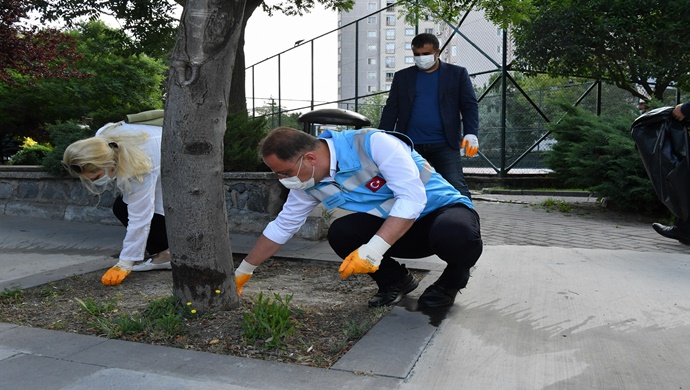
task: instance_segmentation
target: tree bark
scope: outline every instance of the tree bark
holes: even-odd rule
[[[176,45],[172,56],[165,108],[162,151],[162,180],[167,229],[173,260],[173,293],[185,307],[202,312],[209,310],[226,310],[237,306],[239,300],[236,290],[230,240],[228,232],[226,200],[222,177],[223,171],[223,137],[226,127],[229,94],[237,47],[243,28],[245,0],[188,0],[183,11]]]
[[[262,2],[262,0],[247,0],[244,12],[241,35],[236,50],[235,65],[232,74],[232,83],[230,91],[228,109],[231,114],[243,112],[247,112],[246,85],[246,73],[245,68],[246,66],[244,48],[245,42],[244,38],[247,22],[254,12]]]

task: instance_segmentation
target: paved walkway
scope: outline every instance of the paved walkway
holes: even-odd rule
[[[481,217],[485,250],[467,287],[450,310],[429,313],[417,311],[415,299],[444,267],[436,257],[414,261],[409,265],[430,270],[417,289],[382,320],[331,369],[320,369],[30,328],[0,323],[0,389],[211,389],[586,389],[690,389],[690,247],[658,236],[646,222],[604,213],[548,212],[538,205],[548,198],[570,202],[595,202],[591,199],[500,195],[475,195],[475,204]],[[78,273],[107,268],[103,258],[118,252],[123,229],[113,226],[78,224],[61,221],[0,216],[0,288],[19,285],[27,288]],[[278,255],[339,261],[326,243],[292,239]],[[233,250],[240,254],[252,246],[255,236],[232,235]]]

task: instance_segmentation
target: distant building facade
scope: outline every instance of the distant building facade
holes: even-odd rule
[[[503,30],[485,19],[482,12],[471,11],[458,30],[460,34],[454,33],[455,29],[443,21],[421,20],[415,25],[407,23],[393,0],[356,0],[353,9],[348,12],[338,12],[339,31],[338,38],[338,100],[365,96],[390,89],[394,73],[399,70],[414,65],[411,44],[412,39],[419,33],[428,32],[437,36],[443,49],[440,57],[442,61],[462,66],[467,68],[476,86],[481,87],[488,82],[490,74],[501,66],[503,54]],[[348,100],[340,103],[340,108],[351,109],[355,100]],[[509,59],[512,54],[512,47],[508,45]]]

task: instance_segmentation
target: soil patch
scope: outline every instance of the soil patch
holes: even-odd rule
[[[330,367],[388,312],[391,308],[369,308],[367,302],[378,288],[368,275],[354,275],[342,281],[337,271],[339,264],[306,260],[270,259],[260,266],[244,288],[239,307],[235,310],[192,315],[188,308],[183,308],[182,327],[168,331],[111,332],[114,325],[125,319],[139,318],[151,304],[172,297],[172,273],[168,271],[155,271],[130,274],[121,285],[113,287],[103,286],[100,281],[103,271],[80,275],[22,291],[0,291],[0,322],[91,335],[109,337],[138,342],[223,354],[320,367]],[[270,346],[272,340],[250,340],[242,334],[246,316],[255,307],[258,294],[275,301],[275,293],[285,302],[287,297],[291,297],[287,304],[290,311],[289,321],[294,325],[294,332],[281,340],[280,346]],[[104,312],[94,315],[84,308],[83,303]],[[425,275],[421,272],[415,272],[418,281]],[[236,267],[242,259],[235,257]]]

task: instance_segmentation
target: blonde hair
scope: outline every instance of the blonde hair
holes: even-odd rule
[[[79,177],[85,187],[94,194],[100,193],[89,179],[85,178],[84,174],[93,173],[103,169],[113,168],[118,188],[125,193],[130,193],[132,189],[131,180],[135,179],[143,183],[143,176],[151,171],[153,167],[151,159],[140,147],[148,138],[148,134],[144,132],[134,133],[117,129],[123,123],[116,123],[105,128],[96,136],[74,142],[67,147],[63,155],[63,164],[68,167],[77,166],[81,167],[81,172],[76,172],[71,169],[67,170],[74,176]]]

